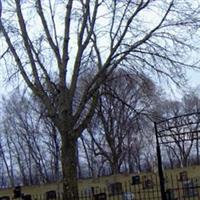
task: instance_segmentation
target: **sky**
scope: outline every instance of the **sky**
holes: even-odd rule
[[[200,70],[199,72],[195,72],[191,70],[190,71],[188,70],[187,74],[188,78],[188,82],[191,87],[195,87],[199,85],[200,83]],[[5,94],[10,91],[15,84],[11,83],[11,86],[8,85],[6,80],[5,79],[6,69],[5,72],[2,72],[1,70],[0,77],[0,85],[5,89],[0,89],[0,95],[3,94]],[[169,98],[181,98],[181,96],[183,93],[180,89],[172,86],[174,90],[174,93],[171,93],[171,90],[166,86],[164,86],[165,91],[166,89],[167,94],[169,94]],[[149,23],[150,20],[152,27],[154,23],[151,22],[156,22],[156,19],[160,19],[156,16],[156,13],[152,12],[151,13],[147,12],[148,16],[147,18]]]
[[[170,100],[181,100],[181,99],[185,92],[187,92],[191,90],[191,88],[192,88],[196,89],[199,85],[200,87],[200,70],[198,71],[191,70],[187,70],[186,72],[186,76],[188,83],[180,88],[172,84],[169,85],[165,84],[163,86],[161,82],[160,84],[166,94],[167,99]],[[200,90],[199,93],[200,95]]]
[[[200,85],[200,69],[198,73],[198,71],[188,70],[187,74],[188,78],[188,80],[190,84],[191,87],[195,87],[199,85]]]

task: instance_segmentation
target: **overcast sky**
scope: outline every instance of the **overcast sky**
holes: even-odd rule
[[[171,87],[170,89],[168,85],[166,85],[162,87],[165,91],[167,95],[165,96],[169,99],[176,100],[181,100],[181,99],[184,94],[184,92],[188,92],[192,88],[196,89],[199,85],[200,87],[200,70],[198,71],[191,70],[187,70],[187,76],[188,84],[183,86],[182,88],[179,88],[174,85],[172,85],[172,89]],[[200,90],[199,92],[197,91],[200,95]],[[160,84],[162,84],[161,82]]]
[[[189,86],[195,87],[199,85],[200,83],[200,71],[195,71],[191,70],[189,71],[188,69],[188,76],[187,74],[189,82],[191,85]]]
[[[196,86],[200,85],[200,70],[199,72],[195,72],[191,70],[190,72],[189,69],[187,74],[188,76],[188,82],[191,87],[198,87]],[[16,87],[16,84],[11,83],[11,86],[8,86],[7,81],[5,81],[5,74],[7,73],[6,70],[5,71],[1,71],[0,76],[0,84],[3,89],[0,89],[0,94],[6,94],[8,90],[9,91],[14,87]],[[148,11],[148,17],[144,16],[145,17],[147,22],[151,22],[151,25],[154,26],[154,22],[153,24],[154,21],[156,25],[157,23],[157,21],[156,20],[160,18],[155,15],[157,14],[153,12],[149,13]],[[169,97],[172,96],[172,98],[180,98],[182,94],[182,91],[180,89],[173,87],[174,91],[175,90],[174,94],[169,95]],[[168,92],[166,93],[170,94],[171,90],[170,91],[169,86],[163,86],[163,88]],[[102,13],[104,11],[101,11],[101,15]],[[161,83],[159,84],[163,84],[163,85],[165,84]],[[1,4],[0,6],[1,7]],[[1,11],[1,8],[0,9]]]

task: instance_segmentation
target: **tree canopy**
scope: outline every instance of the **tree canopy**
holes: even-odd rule
[[[70,0],[66,1],[54,0],[34,0],[8,0],[3,2],[2,14],[0,19],[1,41],[1,66],[7,66],[11,77],[19,73],[29,88],[40,100],[46,110],[46,114],[52,121],[57,128],[61,136],[62,146],[63,186],[65,199],[77,197],[76,165],[77,167],[76,145],[78,139],[91,120],[96,106],[99,89],[104,81],[119,67],[128,70],[141,73],[164,75],[178,84],[184,75],[184,67],[199,68],[188,61],[190,54],[198,49],[195,40],[195,35],[199,27],[200,11],[199,1],[179,0],[136,0]],[[80,93],[79,86],[83,76],[90,73],[90,78]],[[79,100],[75,99],[79,92]]]

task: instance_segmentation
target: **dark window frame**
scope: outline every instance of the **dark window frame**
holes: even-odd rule
[[[132,185],[137,185],[141,183],[140,178],[140,176],[138,175],[134,175],[136,176],[132,176]]]
[[[186,198],[195,197],[199,196],[198,187],[197,188],[198,184],[197,184],[191,180],[186,180],[188,181],[183,181],[183,188],[182,186],[183,190],[183,198]]]
[[[188,175],[187,171],[183,171],[179,173],[179,181],[184,182],[182,181],[187,181],[188,179]]]
[[[55,190],[49,190],[51,191],[47,191],[46,194],[46,200],[50,200],[55,199],[57,198],[57,194]]]
[[[151,177],[151,179],[146,176],[143,176],[142,179],[143,179],[142,183],[143,187],[143,189],[153,189],[154,187],[154,181],[153,181]]]
[[[108,187],[109,195],[112,196],[119,195],[123,193],[122,184],[121,182],[115,182],[108,185]]]

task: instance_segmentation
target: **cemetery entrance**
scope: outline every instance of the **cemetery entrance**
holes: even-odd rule
[[[192,152],[196,151],[196,158],[199,162],[199,150],[200,128],[200,112],[194,112],[196,113],[192,113],[174,117],[157,122],[154,123],[155,128],[156,142],[157,157],[160,187],[161,197],[162,200],[167,200],[171,199],[170,197],[170,193],[169,188],[167,191],[165,186],[166,182],[163,171],[163,149],[169,147],[173,144],[178,145],[176,146],[180,148],[179,149],[183,146],[189,148],[190,152]],[[195,185],[187,180],[184,181],[182,185],[186,188],[183,192],[190,192],[195,193],[195,187],[198,187],[198,185]],[[188,153],[183,152],[187,155],[179,155],[182,156],[182,161],[181,159],[183,165],[186,165]]]

